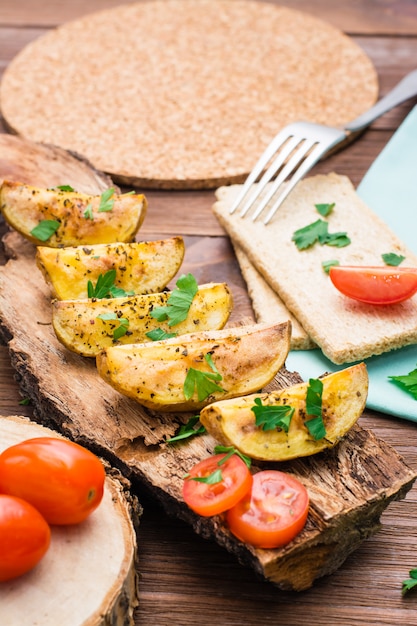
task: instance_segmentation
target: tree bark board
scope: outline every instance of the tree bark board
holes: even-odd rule
[[[138,502],[127,494],[123,483],[109,475],[106,479],[103,499],[96,511],[82,524],[63,527],[53,526],[49,551],[35,568],[21,577],[0,584],[0,622],[5,625],[34,626],[38,624],[49,626],[133,626],[133,613],[138,604],[138,584],[136,572],[137,557],[136,533],[131,517],[140,515]],[[32,437],[47,436],[58,437],[58,433],[20,416],[0,417],[0,452],[10,446]]]
[[[1,334],[9,344],[9,350],[23,393],[34,402],[36,419],[53,427],[105,457],[141,488],[145,488],[160,501],[169,514],[178,516],[190,523],[198,534],[214,539],[260,575],[283,589],[301,590],[310,587],[316,578],[333,572],[360,543],[378,530],[380,516],[391,500],[403,498],[414,482],[416,475],[393,449],[368,431],[356,426],[337,447],[322,454],[285,464],[282,468],[294,473],[308,488],[311,500],[311,510],[306,527],[296,540],[286,547],[278,550],[257,550],[238,541],[230,534],[221,517],[207,519],[196,516],[185,506],[181,494],[182,478],[194,463],[212,453],[215,442],[207,435],[173,446],[163,443],[190,416],[152,412],[116,392],[97,375],[94,362],[69,352],[57,341],[51,325],[50,292],[34,262],[34,248],[14,232],[6,236],[7,249],[13,258],[0,270],[0,314]],[[298,375],[282,369],[275,384],[283,386],[299,380]]]

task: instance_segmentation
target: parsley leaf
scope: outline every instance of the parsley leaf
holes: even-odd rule
[[[177,288],[173,290],[168,298],[166,306],[155,307],[151,313],[151,316],[159,321],[164,321],[168,320],[168,326],[175,326],[186,319],[193,300],[198,290],[198,285],[196,280],[193,275],[189,273],[180,277],[176,283]]]
[[[417,586],[417,569],[413,569],[409,571],[409,574],[410,578],[402,582],[402,595],[404,595],[413,588]]]
[[[61,191],[70,192],[75,192],[75,190],[72,186],[68,185],[59,185],[54,188]]]
[[[383,260],[386,265],[393,266],[397,266],[401,264],[404,260],[406,256],[400,255],[395,254],[397,253],[387,253],[381,255]]]
[[[90,203],[89,203],[86,208],[83,214],[83,216],[84,218],[94,220],[92,204]]]
[[[153,341],[157,341],[171,338],[177,336],[177,333],[168,333],[164,331],[164,330],[160,328],[157,328],[145,333],[148,338]]]
[[[412,395],[415,400],[417,400],[417,369],[414,369],[406,375],[392,376],[387,377],[401,387],[407,392]]]
[[[127,292],[114,284],[116,277],[116,269],[108,270],[104,275],[100,274],[95,285],[89,280],[87,284],[87,288],[88,298],[97,298],[97,299],[122,297],[126,296],[133,295],[133,292]]]
[[[58,229],[60,225],[60,222],[56,220],[43,220],[29,232],[30,234],[41,241],[47,241]]]
[[[335,206],[335,202],[331,203],[315,204],[315,208],[317,209],[318,213],[324,217],[327,217],[332,211]]]
[[[323,261],[322,263],[322,267],[325,273],[329,273],[331,267],[336,266],[337,266],[341,263],[337,260],[329,260],[327,261]]]
[[[325,437],[326,433],[322,415],[322,400],[323,384],[320,379],[310,379],[307,389],[306,400],[306,411],[308,415],[316,416],[311,419],[305,421],[305,425],[314,439],[317,440]]]
[[[255,406],[251,407],[251,409],[254,413],[256,426],[260,426],[265,431],[280,428],[286,432],[288,432],[289,426],[295,409],[289,405],[262,405],[262,398],[254,398]]]
[[[105,313],[96,316],[104,321],[116,321],[119,323],[113,332],[113,337],[116,341],[127,333],[129,325],[129,320],[125,318],[119,317],[115,312],[111,312]]]
[[[190,477],[190,480],[192,480],[203,483],[213,485],[222,482],[223,478],[222,473],[220,469],[218,469],[206,476],[201,477],[197,476],[193,477]]]
[[[114,188],[109,188],[101,194],[100,199],[100,201],[98,211],[101,212],[108,212],[112,210],[114,205],[115,200],[112,196],[114,195]]]
[[[222,377],[212,361],[210,354],[205,354],[204,358],[213,371],[211,372],[204,372],[190,367],[187,373],[183,388],[185,398],[188,400],[194,395],[196,389],[199,403],[204,400],[213,393],[217,391],[226,391],[214,381],[221,381]]]
[[[190,418],[186,424],[181,425],[177,434],[165,442],[172,443],[198,435],[202,434],[206,432],[206,428],[202,425],[201,425],[196,428],[195,427],[199,421],[199,414]]]
[[[320,242],[320,243],[340,248],[349,245],[351,241],[346,232],[337,232],[332,234],[328,233],[326,239]]]
[[[293,233],[292,239],[295,243],[298,249],[303,250],[308,248],[318,241],[319,241],[326,237],[328,232],[328,223],[321,219],[318,220],[304,227],[297,230]]]
[[[223,464],[234,454],[235,454],[244,461],[248,468],[252,467],[251,466],[251,458],[241,452],[233,446],[225,446],[217,445],[214,449],[214,454],[226,453],[226,456],[218,462],[219,466]]]

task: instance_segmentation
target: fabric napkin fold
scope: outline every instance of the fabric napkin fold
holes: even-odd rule
[[[357,189],[357,193],[364,201],[391,229],[407,246],[411,251],[417,254],[417,242],[416,229],[412,227],[417,224],[417,188],[416,176],[417,150],[417,106],[407,117],[374,162]],[[413,345],[366,359],[370,382],[367,406],[378,411],[413,421],[417,421],[417,400],[390,381],[389,376],[404,375],[417,368],[417,346]],[[288,356],[286,365],[288,369],[298,371],[305,380],[311,377],[316,377],[326,372],[341,370],[346,365],[336,365],[326,358],[320,349],[308,350],[291,350]],[[245,278],[253,281],[257,277],[263,281],[242,251],[237,248],[238,258]]]

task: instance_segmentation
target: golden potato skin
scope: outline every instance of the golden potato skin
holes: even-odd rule
[[[115,242],[128,242],[133,240],[145,217],[147,208],[147,202],[144,194],[113,194],[114,204],[110,211],[99,211],[101,196],[93,196],[81,193],[56,189],[43,189],[16,182],[4,181],[0,188],[0,209],[6,221],[23,236],[34,243],[50,247],[56,247]],[[55,220],[61,222],[58,230],[44,243],[30,233],[42,220]],[[86,216],[87,207],[91,207],[92,219]]]
[[[62,300],[74,300],[88,298],[87,286],[89,279],[95,285],[100,274],[103,275],[110,270],[116,269],[115,286],[135,294],[160,293],[177,273],[183,261],[185,249],[183,238],[178,236],[163,240],[126,243],[123,242],[55,248],[44,246],[37,246],[36,261],[51,289],[53,297]]]
[[[306,417],[306,394],[308,383],[301,383],[276,392],[255,394],[241,398],[216,402],[203,409],[200,414],[200,421],[214,438],[222,444],[235,447],[251,458],[262,461],[283,461],[311,455],[334,446],[345,435],[361,416],[365,408],[368,389],[368,376],[365,364],[361,363],[323,377],[322,412],[327,437],[316,441],[304,425]],[[288,432],[277,429],[266,431],[256,425],[254,412],[250,408],[254,406],[254,399],[260,397],[264,405],[288,404],[295,408]]]
[[[165,411],[195,411],[221,398],[235,397],[254,392],[270,382],[284,363],[289,350],[291,329],[290,322],[279,324],[258,324],[242,327],[190,334],[149,344],[137,344],[108,348],[98,355],[96,361],[99,374],[118,391],[151,409]],[[199,401],[196,392],[189,400],[185,398],[183,387],[189,367],[206,372],[212,372],[204,357],[209,353],[222,379],[217,383],[225,390],[215,392],[203,401]]]
[[[122,344],[142,343],[152,341],[145,334],[150,331],[159,328],[167,332],[181,334],[189,333],[199,329],[204,330],[220,329],[225,326],[233,307],[233,297],[226,283],[211,283],[200,286],[194,298],[186,319],[175,326],[169,327],[167,321],[158,321],[149,315],[154,307],[166,306],[170,292],[140,295],[122,298],[58,301],[52,302],[52,324],[58,339],[70,350],[86,357],[94,357],[107,347]],[[116,320],[102,320],[97,316],[112,312],[118,319],[123,318],[129,321],[128,332],[117,340],[113,339],[113,332],[121,324]]]

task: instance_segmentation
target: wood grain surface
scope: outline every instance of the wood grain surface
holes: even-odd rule
[[[300,626],[308,622],[323,626],[351,626],[355,624],[374,626],[415,626],[417,619],[417,598],[414,593],[401,597],[401,583],[417,565],[417,488],[414,487],[405,500],[391,505],[383,515],[381,530],[361,545],[336,573],[317,582],[312,589],[301,593],[279,591],[270,584],[259,581],[251,570],[244,568],[218,546],[197,536],[185,523],[171,518],[145,494],[139,494],[145,511],[141,522],[140,561],[140,604],[135,614],[136,623],[148,626],[210,626],[214,622],[225,626],[277,624]],[[298,0],[281,4],[311,12],[349,33],[371,58],[377,68],[381,96],[410,70],[416,68],[417,48],[417,5],[412,0],[362,0],[343,4],[330,0]],[[227,280],[237,295],[237,301],[242,313],[252,314],[244,283],[230,244],[210,211],[214,197],[211,191],[174,192],[148,191],[147,196],[151,207],[142,231],[147,238],[181,234],[186,236],[186,244],[193,253],[192,271],[202,280]],[[117,6],[117,0],[64,1],[3,0],[0,7],[0,72],[4,69],[16,53],[29,42],[60,23],[99,9]],[[337,171],[348,176],[357,184],[416,101],[409,101],[378,120],[361,139],[317,166],[315,172]],[[412,468],[417,469],[416,424],[367,411],[360,423],[396,448]],[[22,399],[6,346],[0,347],[0,414],[32,415],[34,407],[19,403]],[[31,616],[28,606],[28,625]]]

